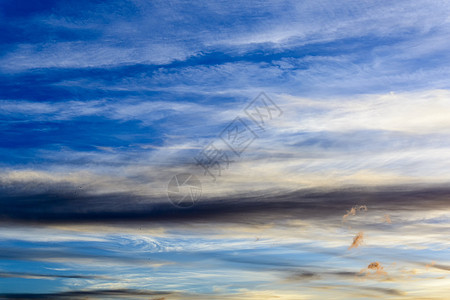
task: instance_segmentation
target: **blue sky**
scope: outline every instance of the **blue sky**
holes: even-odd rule
[[[440,299],[449,292],[449,230],[450,132],[450,40],[450,5],[444,1],[223,1],[20,1],[0,1],[0,269],[0,298],[94,298],[142,299]],[[167,196],[168,181],[179,173],[193,173],[202,183],[202,198],[192,207],[181,209],[172,205]],[[229,156],[231,162],[212,180],[194,160],[213,144]],[[238,117],[255,138],[239,156],[228,148],[223,138]],[[280,109],[260,128],[244,111],[262,95]],[[361,232],[362,244],[356,238]]]

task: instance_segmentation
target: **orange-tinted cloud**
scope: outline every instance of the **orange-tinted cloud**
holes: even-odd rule
[[[362,244],[363,242],[364,234],[363,232],[359,232],[353,239],[353,241],[349,248],[347,249],[356,248]]]
[[[385,272],[383,266],[378,262],[373,262],[369,264],[367,268],[361,270],[360,273],[361,274],[365,274],[366,276],[375,275],[387,275],[387,272]]]
[[[430,264],[426,264],[426,268],[427,270],[431,267],[435,266],[436,262],[434,261],[433,260]]]
[[[345,222],[347,218],[351,215],[356,215],[357,211],[361,211],[362,210],[366,211],[368,210],[366,205],[359,205],[354,206],[349,210],[347,212],[343,217],[343,222]]]

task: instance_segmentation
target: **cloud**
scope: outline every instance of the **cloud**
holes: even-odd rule
[[[350,245],[348,249],[356,248],[360,246],[363,242],[364,237],[364,233],[363,232],[359,232],[353,239],[353,241],[351,245]]]
[[[2,137],[0,144],[0,215],[4,284],[0,298],[33,298],[273,299],[303,299],[401,297],[430,298],[448,294],[447,238],[450,148],[449,37],[449,3],[424,1],[387,3],[347,0],[338,3],[328,0],[246,2],[122,1],[39,1],[22,4],[17,1],[5,0],[0,7],[0,110]],[[257,131],[258,138],[227,168],[216,182],[210,182],[192,158],[214,139],[238,115],[252,128],[256,127],[242,110],[263,90],[284,110],[282,118],[271,120],[270,127]],[[173,207],[167,198],[167,183],[176,173],[193,172],[202,180],[203,198],[195,206],[181,210]],[[347,251],[349,231],[341,223],[350,217],[359,232],[349,249],[359,246],[364,234],[370,237],[360,251]],[[369,256],[373,262],[362,272],[376,281],[360,283],[356,274]],[[399,276],[400,269],[421,265],[413,279]],[[424,262],[438,261],[424,273]],[[27,289],[14,295],[18,285]],[[399,263],[399,270],[390,265],[393,260]],[[52,274],[38,270],[53,268]]]
[[[64,264],[73,266],[82,265],[91,268],[98,268],[104,266],[114,267],[121,266],[136,266],[156,268],[160,267],[164,265],[173,264],[173,262],[166,260],[150,260],[144,257],[128,256],[127,255],[119,256],[107,251],[103,254],[86,254],[81,251],[77,252],[76,249],[67,247],[55,248],[49,247],[40,249],[12,247],[2,247],[2,253],[0,256],[3,259],[15,261],[23,261],[40,262]],[[90,279],[81,277],[80,277],[77,279]],[[102,279],[99,276],[97,279]],[[23,275],[26,276],[25,272]]]
[[[74,275],[52,274],[40,274],[36,273],[14,272],[0,272],[0,278],[14,278],[35,279],[49,279],[62,278],[83,279],[93,279],[108,280],[112,280],[111,278],[103,276],[91,275]]]
[[[86,299],[86,297],[90,298],[99,299],[104,299],[105,297],[122,298],[140,299],[141,298],[145,299],[149,299],[150,296],[154,300],[161,300],[166,299],[165,296],[171,295],[175,294],[171,292],[161,291],[133,290],[131,289],[118,289],[116,290],[95,290],[59,292],[51,293],[6,293],[0,294],[0,296],[6,299],[40,299],[44,298],[49,299]]]
[[[371,262],[366,269],[362,269],[360,272],[360,274],[365,274],[365,276],[377,275],[377,276],[381,275],[385,276],[388,274],[384,271],[384,267],[378,262]]]
[[[407,186],[389,187],[363,190],[359,188],[349,189],[308,189],[292,192],[272,190],[264,195],[239,194],[203,199],[191,208],[180,210],[172,206],[167,198],[147,196],[132,192],[105,193],[96,191],[95,186],[81,190],[78,185],[73,185],[69,182],[46,184],[41,181],[20,181],[2,182],[1,212],[5,222],[47,222],[51,223],[90,222],[96,223],[120,221],[159,222],[165,221],[200,220],[240,222],[243,216],[261,223],[281,217],[294,219],[303,218],[339,218],[343,207],[348,207],[362,198],[374,213],[379,210],[402,211],[407,207],[425,210],[436,210],[446,207],[446,198],[449,192],[446,188],[437,186],[433,187],[414,188]]]
[[[365,205],[362,205],[358,206],[354,206],[349,210],[347,212],[342,218],[344,223],[350,215],[355,216],[357,211],[361,211],[362,210],[367,211],[367,206]]]
[[[270,127],[249,147],[241,159],[233,162],[220,179],[221,185],[204,192],[218,195],[239,190],[246,192],[271,186],[290,190],[298,186],[310,188],[325,186],[370,185],[441,183],[448,181],[449,176],[444,167],[447,155],[447,125],[445,120],[447,91],[429,91],[427,92],[357,97],[352,100],[321,101],[284,95],[270,95],[285,112],[282,117],[270,123]],[[66,173],[77,171],[88,172],[99,181],[115,181],[107,186],[114,191],[121,186],[128,186],[151,193],[159,192],[175,172],[190,168],[201,176],[202,170],[196,168],[193,158],[205,145],[214,140],[234,117],[243,113],[244,105],[227,105],[224,111],[212,104],[166,101],[141,102],[137,98],[120,102],[96,101],[69,101],[62,103],[37,103],[30,101],[4,101],[4,117],[13,121],[5,124],[5,133],[0,146],[0,151],[8,160],[7,166],[15,169],[23,167],[38,169],[37,165],[27,164],[32,156],[45,166],[46,174],[40,171],[41,176],[67,177]],[[404,107],[410,111],[414,118],[404,118]],[[152,183],[152,190],[144,186],[143,181]]]

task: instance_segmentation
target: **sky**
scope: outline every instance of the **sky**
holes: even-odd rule
[[[450,44],[450,5],[449,1],[323,1],[176,1],[0,0],[0,298],[5,299],[352,299],[444,299],[450,292]]]

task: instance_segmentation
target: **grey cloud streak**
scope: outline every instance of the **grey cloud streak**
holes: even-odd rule
[[[30,183],[3,184],[2,184],[0,200],[0,215],[2,223],[58,224],[134,222],[160,222],[165,223],[206,221],[211,222],[262,223],[281,219],[331,219],[340,218],[347,209],[355,205],[366,205],[372,211],[380,210],[399,211],[434,210],[449,208],[450,188],[442,186],[398,186],[373,188],[357,187],[334,189],[312,189],[289,192],[276,191],[262,195],[249,194],[202,200],[192,208],[180,209],[173,207],[167,199],[150,198],[129,193],[96,194],[83,191],[69,185],[50,185],[44,187]]]

